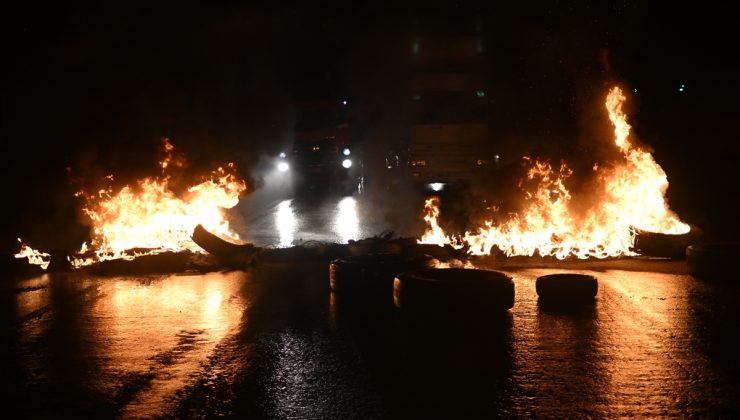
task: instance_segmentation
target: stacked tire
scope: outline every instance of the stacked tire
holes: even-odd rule
[[[437,261],[429,255],[411,255],[392,253],[377,254],[357,255],[333,260],[330,264],[329,274],[331,290],[335,293],[356,301],[370,301],[388,305],[392,304],[394,278],[398,273],[430,267]]]
[[[515,292],[512,278],[503,273],[489,270],[454,268],[431,268],[400,273],[394,280],[393,295],[394,305],[405,313],[412,313],[438,316],[481,315],[488,315],[504,313],[513,307]]]

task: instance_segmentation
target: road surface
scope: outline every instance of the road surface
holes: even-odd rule
[[[346,243],[350,240],[356,240],[391,233],[396,236],[417,237],[423,232],[424,226],[421,216],[423,209],[423,198],[422,194],[405,194],[400,197],[385,191],[367,191],[362,194],[340,194],[327,191],[303,191],[296,193],[291,193],[283,189],[261,189],[242,198],[238,206],[228,213],[234,230],[246,241],[262,247],[287,247],[311,241],[334,243]]]
[[[144,276],[100,277],[79,272],[47,274],[30,278],[4,278],[0,284],[1,388],[6,413],[26,417],[158,417],[327,418],[614,417],[667,417],[734,418],[740,414],[740,368],[736,332],[739,326],[738,286],[717,280],[701,280],[685,274],[684,262],[625,260],[543,266],[534,263],[507,266],[481,259],[473,264],[510,273],[516,285],[515,306],[501,317],[465,324],[408,319],[391,306],[360,311],[329,291],[327,263],[261,263],[245,271]],[[537,276],[561,271],[593,274],[600,280],[596,304],[574,312],[552,312],[538,306],[534,283]]]

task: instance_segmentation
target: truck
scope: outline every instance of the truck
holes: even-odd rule
[[[347,99],[329,99],[327,100],[304,100],[297,103],[298,117],[294,129],[294,140],[290,152],[281,153],[279,167],[286,171],[290,169],[294,191],[314,190],[318,189],[350,193],[362,187],[362,162],[354,146]]]

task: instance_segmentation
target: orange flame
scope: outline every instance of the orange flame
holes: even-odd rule
[[[468,252],[475,255],[487,255],[495,247],[508,256],[528,255],[554,256],[561,259],[571,256],[584,259],[591,257],[602,258],[636,254],[630,249],[634,246],[636,230],[673,234],[681,234],[689,231],[689,227],[668,209],[664,196],[668,183],[666,174],[655,161],[650,153],[636,148],[629,141],[630,126],[622,109],[625,98],[620,88],[616,87],[609,92],[605,105],[615,132],[615,144],[622,153],[623,159],[611,166],[593,166],[597,176],[596,203],[584,212],[575,212],[572,208],[571,195],[564,182],[573,172],[563,163],[557,172],[546,162],[524,158],[531,165],[526,177],[527,184],[535,184],[534,191],[524,190],[525,209],[520,213],[510,214],[502,224],[489,220],[474,232],[466,232],[462,238],[447,235],[438,225],[439,210],[436,203],[427,202],[425,220],[429,226],[419,242],[440,244],[461,242],[468,246]]]
[[[450,237],[445,234],[443,229],[438,225],[439,212],[439,200],[436,196],[425,200],[425,211],[424,220],[428,223],[428,228],[420,240],[419,238],[418,243],[438,245],[442,248],[445,244],[449,244],[458,250],[465,245],[459,243],[459,240]]]
[[[14,257],[19,259],[22,258],[26,258],[29,264],[33,265],[37,265],[46,270],[50,264],[51,260],[51,255],[47,253],[41,252],[32,248],[24,243],[20,238],[17,238],[18,242],[20,243],[21,247],[18,253],[14,254]]]
[[[190,239],[194,229],[199,223],[214,234],[239,242],[239,236],[231,230],[222,210],[233,207],[238,203],[240,194],[247,188],[245,182],[234,175],[235,165],[230,163],[213,171],[210,178],[190,187],[179,197],[169,186],[169,176],[144,178],[132,186],[127,185],[115,192],[110,188],[100,190],[94,195],[78,194],[85,196],[87,203],[82,211],[92,223],[92,239],[90,245],[94,256],[90,255],[87,244],[83,244],[80,254],[71,260],[73,267],[85,266],[100,261],[122,258],[132,259],[140,255],[158,253],[166,251],[188,251],[199,253],[205,252]],[[167,141],[163,141],[167,157],[159,164],[164,171],[174,164],[181,167],[183,162],[172,158],[173,147]]]
[[[610,119],[615,128],[615,142],[622,152],[626,160],[625,164],[615,167],[605,180],[606,191],[612,202],[617,203],[631,225],[637,229],[654,232],[672,234],[680,234],[687,233],[690,229],[688,225],[684,223],[669,209],[665,200],[665,193],[668,187],[667,175],[649,152],[634,148],[630,143],[628,138],[631,127],[627,122],[626,116],[622,111],[621,105],[626,100],[620,88],[614,87],[607,98],[606,105]]]

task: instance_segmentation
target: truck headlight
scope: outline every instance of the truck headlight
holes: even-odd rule
[[[289,165],[288,163],[284,161],[280,161],[277,165],[277,169],[281,172],[287,172],[289,169]]]
[[[342,161],[342,165],[343,167],[348,169],[349,168],[352,166],[352,161],[349,159],[345,159]]]
[[[351,153],[350,149],[348,148],[344,148],[342,152],[344,156],[349,156]]]
[[[435,183],[433,183],[429,184],[429,186],[433,191],[438,192],[443,190],[446,184],[437,182]]]

